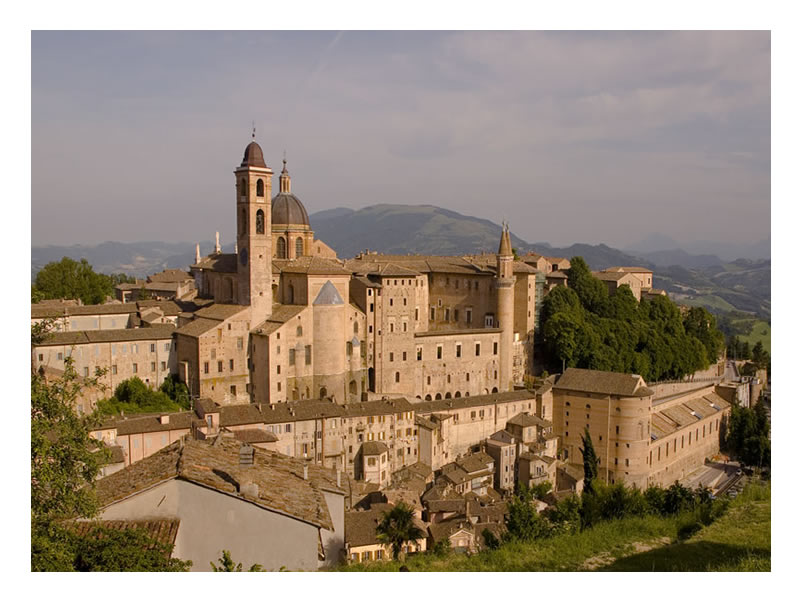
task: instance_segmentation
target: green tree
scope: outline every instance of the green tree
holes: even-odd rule
[[[166,378],[160,387],[159,390],[168,396],[170,400],[185,410],[191,410],[191,402],[190,395],[187,385],[180,381],[177,375],[173,374]]]
[[[770,357],[768,352],[763,348],[763,343],[759,340],[754,346],[752,350],[752,359],[755,364],[758,368],[764,368],[768,365],[770,361]]]
[[[534,503],[534,497],[530,488],[524,484],[520,484],[508,505],[508,512],[506,516],[506,526],[509,538],[528,541],[548,536],[550,531],[549,523],[539,514]]]
[[[97,402],[97,412],[102,415],[112,415],[124,412],[131,414],[165,412],[177,412],[184,408],[188,408],[188,394],[182,398],[183,405],[179,404],[171,399],[164,391],[152,389],[138,377],[133,377],[120,383],[116,388],[112,398]],[[177,395],[182,393],[180,389],[176,391],[173,386],[173,392]]]
[[[35,289],[46,299],[79,299],[85,304],[96,304],[101,303],[109,296],[113,294],[113,288],[112,279],[108,276],[96,273],[85,258],[78,262],[65,256],[61,261],[48,263],[37,274],[35,280]]]
[[[114,572],[127,571],[143,572],[147,571],[180,572],[189,571],[192,561],[185,561],[171,557],[174,545],[161,542],[152,538],[144,529],[132,528],[122,530],[106,527],[100,521],[85,535],[76,538],[75,545],[74,571],[110,571]]]
[[[578,297],[582,306],[586,309],[597,314],[602,314],[607,310],[608,300],[608,289],[604,283],[593,276],[585,260],[581,257],[577,256],[570,259],[570,267],[566,272],[568,276],[568,284],[569,288],[574,290]]]
[[[230,551],[226,550],[222,550],[222,557],[218,560],[219,566],[216,565],[212,562],[210,563],[213,571],[216,572],[242,572],[242,563],[235,563],[231,557]],[[251,566],[248,570],[248,572],[263,572],[264,570],[262,566],[256,563]]]
[[[391,545],[394,559],[399,559],[402,553],[403,545],[410,541],[414,541],[424,537],[424,533],[415,523],[413,509],[401,501],[389,511],[383,513],[381,521],[376,528],[377,539],[382,543]]]
[[[581,452],[583,457],[584,475],[584,491],[592,492],[592,485],[598,476],[598,460],[593,445],[588,427],[587,427],[584,434],[581,438],[582,442]]]
[[[708,363],[716,362],[722,350],[724,341],[724,337],[721,331],[717,327],[715,317],[703,307],[691,307],[688,311],[683,321],[685,330],[687,334],[696,338],[702,343],[705,349]]]

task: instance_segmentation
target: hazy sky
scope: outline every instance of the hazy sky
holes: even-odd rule
[[[36,32],[32,36],[32,241],[33,245],[153,240],[174,241],[208,240],[220,229],[224,244],[234,240],[234,168],[239,164],[255,120],[257,139],[277,176],[285,149],[294,191],[310,212],[341,206],[356,208],[379,203],[432,204],[496,221],[508,219],[515,234],[531,242],[631,244],[657,231],[684,243],[698,238],[755,242],[770,235],[770,34],[761,32]]]

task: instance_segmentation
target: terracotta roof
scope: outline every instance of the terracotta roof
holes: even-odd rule
[[[321,467],[271,451],[254,448],[254,465],[247,467],[239,466],[239,451],[241,443],[233,439],[218,437],[213,442],[188,439],[173,443],[152,455],[98,481],[96,485],[97,496],[101,507],[105,507],[165,481],[176,478],[192,482],[234,496],[240,497],[270,510],[285,514],[329,530],[334,529],[322,490],[343,494],[343,489],[336,487],[336,474]],[[258,487],[257,496],[241,496],[240,487],[248,483],[255,483]],[[304,479],[304,467],[308,467],[308,480]]]
[[[613,266],[603,270],[606,272],[615,272],[638,273],[648,273],[652,274],[652,270],[642,267],[618,266]]]
[[[547,273],[546,274],[546,278],[551,279],[553,278],[558,279],[568,279],[568,276],[564,273],[560,271],[555,271]]]
[[[486,270],[462,257],[451,256],[365,254],[356,258],[345,261],[345,266],[353,271],[361,274],[373,272],[375,268],[369,264],[391,264],[405,268],[418,273],[449,273],[479,275],[492,275],[491,271]]]
[[[216,272],[235,273],[237,272],[237,255],[232,253],[228,254],[222,253],[215,253],[202,258],[201,258],[200,262],[192,266]]]
[[[248,307],[243,305],[233,304],[215,303],[211,305],[197,310],[195,314],[201,318],[223,321],[236,315],[248,309]]]
[[[463,516],[460,516],[445,520],[437,523],[431,523],[429,527],[430,534],[434,544],[449,538],[462,530],[468,531],[470,535],[474,537],[475,533],[472,523]]]
[[[493,394],[436,400],[425,402],[418,402],[413,406],[417,413],[428,414],[435,412],[474,407],[488,406],[522,400],[535,400],[535,394],[526,390],[521,390],[510,392],[502,392]]]
[[[64,332],[52,332],[39,346],[73,345],[93,343],[121,342],[147,340],[153,340],[170,339],[176,330],[175,326],[170,324],[160,324],[147,327],[128,329],[119,329]]]
[[[394,506],[390,504],[373,504],[369,511],[349,511],[345,513],[345,542],[351,547],[355,547],[378,544],[376,528],[383,518],[384,513],[389,511]],[[422,539],[427,536],[427,526],[423,523],[415,518],[414,523],[423,533]]]
[[[377,400],[366,402],[352,403],[341,406],[344,410],[344,415],[349,417],[366,416],[373,416],[391,414],[396,414],[402,412],[410,412],[415,410],[415,406],[410,403],[404,398],[399,398],[395,399]]]
[[[552,422],[544,420],[537,416],[526,412],[524,412],[516,415],[507,421],[508,423],[525,427],[535,426],[545,428],[552,427]]]
[[[109,315],[112,314],[129,314],[137,312],[137,308],[135,304],[131,303],[110,303],[104,304],[75,306],[69,305],[58,306],[35,304],[31,304],[31,318],[49,318],[65,316]]]
[[[388,452],[389,450],[388,446],[384,443],[380,441],[366,441],[361,446],[361,451],[364,456],[370,456],[379,455]]]
[[[470,474],[473,474],[488,470],[494,465],[494,459],[483,451],[467,455],[456,460],[456,464]]]
[[[344,416],[344,407],[328,400],[299,400],[301,401],[275,403],[271,404],[261,404],[260,417],[263,423],[269,424],[301,421]],[[256,405],[252,405],[256,411]],[[249,411],[251,415],[256,414]]]
[[[265,322],[256,327],[253,333],[259,334],[268,335],[276,331],[287,322],[309,308],[307,305],[293,305],[273,304],[271,316]]]
[[[306,256],[291,260],[274,259],[273,264],[279,267],[281,272],[292,273],[297,273],[313,275],[351,275],[352,271],[345,269],[341,264],[336,261],[315,256],[311,257]]]
[[[152,282],[181,282],[193,279],[192,275],[186,271],[179,269],[166,269],[160,272],[151,275],[147,278]]]
[[[573,368],[568,368],[565,372],[557,381],[554,386],[555,390],[575,391],[611,395],[633,397],[638,392],[651,396],[653,392],[647,389],[640,375]]]
[[[493,441],[498,444],[512,444],[516,442],[516,438],[510,434],[507,430],[499,430],[491,435],[487,441],[490,445]]]
[[[176,334],[186,335],[192,337],[198,337],[220,326],[220,321],[200,318],[196,318],[185,324],[176,330]]]
[[[414,335],[415,338],[430,337],[442,336],[443,337],[448,337],[456,335],[464,335],[495,334],[501,333],[501,329],[497,328],[492,328],[484,327],[486,328],[470,329],[457,329],[439,330],[416,332]]]
[[[605,281],[618,281],[630,275],[629,273],[625,272],[593,272],[592,275],[596,278]]]
[[[198,420],[194,412],[186,411],[184,412],[123,416],[116,416],[106,420],[100,425],[94,427],[93,431],[104,430],[114,428],[119,436],[143,433],[172,431],[185,429],[190,430],[193,422]],[[168,423],[161,423],[161,414],[169,415]]]
[[[86,537],[92,534],[98,526],[102,528],[121,531],[139,529],[144,530],[151,539],[170,546],[174,546],[180,523],[180,519],[144,519],[140,520],[108,520],[72,521],[66,526],[80,537]]]

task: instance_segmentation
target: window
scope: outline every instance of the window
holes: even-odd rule
[[[257,180],[256,188],[256,192],[258,197],[264,197],[264,182],[261,178]],[[262,215],[263,217],[263,212]]]
[[[169,351],[170,349],[170,343],[168,342],[164,344],[164,349],[165,351]]]
[[[112,366],[112,374],[115,375],[117,374],[117,365],[115,364],[113,365]]]
[[[156,370],[156,362],[151,362],[151,372],[155,372]]]
[[[230,394],[233,396],[237,395],[236,394],[236,387],[235,385],[231,385],[230,388]]]
[[[305,348],[305,364],[310,366],[311,362],[311,349],[312,349],[311,345],[306,345]]]
[[[395,382],[398,383],[400,382],[400,374],[401,373],[397,372],[395,374]]]
[[[88,377],[89,375],[89,369],[88,367],[84,367],[83,371],[84,375],[84,377]]]
[[[471,411],[470,416],[472,420],[475,420],[476,416],[476,411]]]
[[[454,309],[453,313],[454,313],[453,319],[456,323],[459,319],[459,311],[458,309]]]
[[[156,345],[155,343],[151,343],[150,346],[150,352],[153,353],[156,351]]]
[[[417,347],[417,361],[421,361],[423,357],[423,353],[421,345],[420,347]]]
[[[296,257],[302,257],[304,254],[304,245],[302,237],[298,237],[295,243]]]
[[[232,372],[234,369],[234,361],[235,360],[231,359],[229,361],[229,367]]]
[[[493,354],[496,355],[498,354],[498,342],[494,342],[493,345]]]
[[[467,324],[471,324],[472,322],[472,310],[471,308],[467,308],[466,311],[466,322]]]
[[[59,361],[63,360],[63,353],[59,352],[57,355],[57,360]],[[114,349],[115,351],[115,348]]]
[[[298,337],[302,337],[303,334],[303,330],[302,326],[298,326],[296,330],[296,336]]]
[[[219,360],[221,361],[218,361],[218,371],[219,373],[223,372],[223,361]]]
[[[407,352],[403,352],[402,355],[402,361],[404,361],[404,363],[407,359]]]
[[[475,356],[480,356],[480,350],[481,350],[480,346],[480,342],[477,342],[475,345]]]
[[[135,373],[133,374],[138,373],[138,365],[137,363],[133,363],[132,368],[132,372]]]
[[[165,361],[161,361],[161,369],[162,371],[166,370],[166,363]]]
[[[415,308],[415,321],[418,321],[419,319],[419,308]]]
[[[437,345],[437,359],[442,359],[443,348],[441,345]]]
[[[242,350],[243,348],[243,339],[242,337],[238,337],[237,340],[237,348],[238,350]]]
[[[277,241],[277,257],[281,259],[286,259],[286,241],[284,237],[279,237]]]
[[[435,307],[430,307],[430,319],[431,321],[435,320]]]
[[[445,321],[449,321],[450,319],[450,310],[451,309],[447,308],[445,310],[445,315],[444,319]]]
[[[209,362],[204,362],[204,374],[208,374],[209,372]]]
[[[494,319],[493,315],[485,315],[485,327],[489,328],[494,326]]]
[[[289,364],[290,366],[295,365],[295,349],[289,349]]]

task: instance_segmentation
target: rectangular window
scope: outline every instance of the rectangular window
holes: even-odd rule
[[[444,320],[449,322],[450,318],[450,310],[451,309],[447,308],[445,310],[445,316]]]
[[[435,307],[430,307],[430,320],[433,321],[435,320]]]
[[[208,362],[204,362],[204,373],[207,374],[209,373],[209,364]]]
[[[480,356],[480,350],[481,350],[480,346],[480,342],[477,342],[475,345],[475,356]]]
[[[238,337],[237,340],[237,348],[238,350],[242,350],[243,348],[243,337]]]
[[[84,367],[83,372],[84,370],[84,377],[88,377],[89,375],[89,369],[88,367]]]
[[[232,372],[234,369],[234,361],[235,360],[231,359],[229,361],[229,367]]]
[[[138,373],[138,365],[137,363],[133,363],[132,366],[132,371],[134,374]]]
[[[164,344],[164,349],[165,351],[169,351],[170,349],[170,343],[168,342]]]
[[[462,345],[459,343],[457,343],[455,347],[456,351],[456,358],[461,358]]]
[[[394,356],[393,352],[390,352],[389,355],[389,362],[393,362],[394,358]]]
[[[403,352],[402,355],[402,360],[405,362],[407,359],[407,352]]]
[[[223,361],[219,360],[221,361],[218,361],[218,372],[223,372]]]
[[[156,351],[156,345],[155,343],[151,343],[150,346],[150,352],[153,353]]]
[[[437,359],[442,359],[443,349],[444,348],[440,345],[437,345]]]
[[[311,362],[311,352],[312,348],[311,345],[306,345],[305,348],[305,364],[310,366]]]
[[[161,369],[162,371],[166,370],[166,363],[167,362],[163,361],[161,363]]]
[[[423,357],[422,349],[421,345],[420,347],[417,347],[417,361],[421,361]]]
[[[290,349],[289,352],[289,365],[295,365],[295,349]]]
[[[395,374],[395,382],[398,383],[400,382],[400,374],[401,373],[397,372]]]
[[[112,366],[112,374],[115,375],[117,374],[117,365],[115,364],[113,365]]]
[[[472,322],[472,310],[471,308],[467,308],[466,311],[466,322],[467,324],[471,324]]]
[[[498,354],[498,342],[494,342],[493,345],[493,354],[496,355]]]
[[[156,362],[151,362],[151,372],[155,372],[156,370]]]

